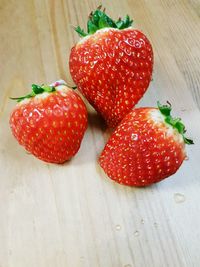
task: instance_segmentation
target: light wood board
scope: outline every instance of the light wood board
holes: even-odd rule
[[[195,145],[187,147],[189,159],[174,176],[160,183],[147,188],[140,189],[121,186],[109,180],[100,169],[97,163],[97,158],[104,145],[109,134],[99,117],[91,110],[89,116],[89,127],[86,133],[79,153],[69,162],[61,166],[43,163],[25,152],[17,143],[11,134],[8,122],[10,113],[15,104],[8,97],[26,94],[32,83],[49,83],[62,77],[72,84],[67,63],[71,47],[79,39],[71,26],[78,25],[85,26],[89,12],[99,5],[98,0],[0,0],[0,172],[0,267],[154,267],[200,267],[200,173],[199,169],[200,153],[200,89],[200,2],[196,0],[128,0],[102,1],[109,14],[116,18],[128,14],[135,19],[135,26],[144,31],[153,44],[155,57],[153,81],[147,93],[138,106],[155,105],[158,99],[162,102],[169,100],[173,105],[174,114],[181,116],[187,127],[189,136],[193,137]]]

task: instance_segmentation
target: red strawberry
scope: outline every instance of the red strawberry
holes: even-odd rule
[[[32,85],[32,93],[24,97],[17,98],[18,102],[19,102],[12,113],[10,119],[10,124],[13,134],[21,145],[25,147],[25,149],[41,160],[54,163],[62,163],[69,159],[76,154],[79,148],[85,131],[87,126],[87,112],[86,107],[80,96],[71,89],[67,87],[63,81],[59,81],[50,86],[44,86]]]
[[[135,105],[140,99],[148,88],[152,76],[153,62],[153,53],[151,44],[145,35],[141,32],[131,27],[132,23],[128,15],[124,20],[119,19],[116,23],[103,12],[98,9],[92,13],[88,22],[88,34],[84,33],[78,26],[76,30],[83,38],[72,48],[70,56],[70,70],[72,77],[78,88],[83,94],[94,108],[102,115],[110,127],[115,127],[123,118]]]
[[[132,111],[126,116],[113,133],[105,147],[100,157],[100,165],[108,176],[112,179],[121,184],[133,186],[146,186],[164,179],[173,174],[177,171],[186,157],[185,144],[192,144],[193,140],[187,139],[184,135],[185,131],[185,127],[180,119],[173,119],[170,114],[171,110],[171,106],[166,105],[161,107],[158,102],[158,108],[138,108]]]

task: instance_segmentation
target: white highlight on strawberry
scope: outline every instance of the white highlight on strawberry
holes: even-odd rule
[[[107,32],[111,30],[117,30],[119,29],[111,28],[102,28],[104,29],[97,30],[94,34],[83,37],[78,41],[77,45],[82,44],[86,41],[92,36],[93,36],[98,33]]]
[[[30,100],[30,98],[25,98],[27,99],[24,99],[18,103],[17,104],[18,106],[22,104],[27,104]]]
[[[37,94],[35,97],[35,99],[44,99],[49,96],[49,93],[48,92],[44,92],[40,94]],[[28,99],[31,100],[31,98]]]
[[[62,96],[66,96],[66,93],[70,90],[67,86],[66,82],[63,80],[59,80],[57,81],[50,85],[50,86],[54,86],[56,90],[56,91],[60,92]]]
[[[77,45],[83,44],[85,42],[92,36],[96,36],[94,35],[110,31],[124,31],[128,30],[133,29],[133,27],[129,27],[124,29],[110,28],[103,28],[98,30],[93,34],[83,37],[78,41]]]
[[[67,86],[66,82],[64,80],[60,79],[60,80],[54,82],[50,84],[50,86],[57,87],[61,85],[63,85]]]
[[[179,133],[177,129],[173,128],[173,126],[165,122],[165,117],[158,109],[154,109],[150,111],[150,115],[153,120],[154,123],[159,123],[157,124],[164,123],[167,128],[167,134],[168,136],[172,136],[177,142],[182,143],[184,144],[184,140],[182,135]]]

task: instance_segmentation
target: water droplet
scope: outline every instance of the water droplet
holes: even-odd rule
[[[185,160],[188,161],[189,159],[188,155],[187,157],[186,155]]]
[[[82,261],[85,259],[84,256],[81,256],[80,259]]]
[[[131,139],[135,141],[138,140],[138,135],[133,133],[131,136]]]
[[[144,219],[141,219],[141,224],[144,224]]]
[[[157,228],[158,227],[158,223],[154,222],[154,227]]]
[[[121,230],[121,225],[116,225],[115,228],[118,232],[119,231]]]
[[[131,264],[128,264],[124,265],[124,267],[132,267],[132,265]]]
[[[136,230],[134,233],[134,236],[139,236],[139,231]]]
[[[174,195],[174,199],[176,203],[183,203],[185,200],[186,199],[184,195],[180,193],[175,193]]]

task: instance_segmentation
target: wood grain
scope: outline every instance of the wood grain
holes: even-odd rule
[[[26,93],[32,82],[39,83],[50,82],[62,78],[72,84],[67,63],[71,47],[79,39],[71,26],[78,25],[85,25],[89,13],[99,5],[99,1],[85,0],[19,0],[0,0],[0,68],[1,72],[0,119],[0,267],[7,267],[123,267],[200,267],[200,177],[199,170],[200,148],[200,111],[200,4],[198,0],[146,0],[102,1],[108,12],[115,17],[129,13],[135,20],[135,26],[144,31],[153,44],[155,56],[154,78],[147,93],[139,104],[140,106],[155,105],[158,98],[162,102],[169,100],[174,107],[174,112],[182,117],[187,126],[188,132],[194,139],[195,145],[187,148],[189,159],[173,177],[153,186],[141,189],[124,187],[110,181],[103,173],[97,163],[98,156],[104,145],[109,133],[102,121],[89,107],[89,127],[85,136],[79,153],[69,162],[61,166],[46,164],[34,158],[23,150],[12,137],[8,122],[14,103],[9,100],[9,96],[17,96]]]

